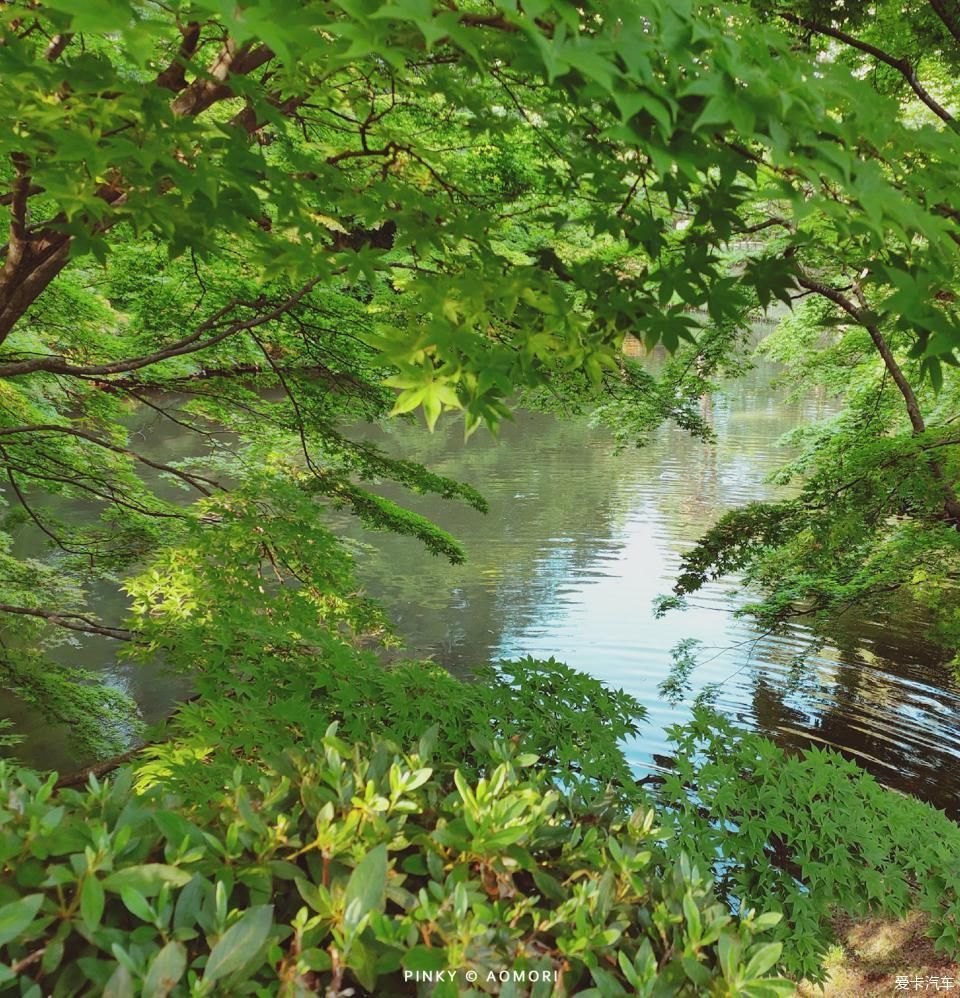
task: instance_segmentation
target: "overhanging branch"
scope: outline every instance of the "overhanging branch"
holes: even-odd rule
[[[31,616],[42,619],[66,629],[108,637],[119,640],[130,641],[134,640],[134,633],[127,628],[119,628],[101,624],[86,615],[70,612],[45,610],[5,604],[0,604],[0,613]]]
[[[955,124],[955,119],[926,89],[918,80],[914,66],[908,59],[896,57],[872,44],[857,38],[840,29],[825,25],[788,12],[778,11],[777,15],[783,20],[809,31],[827,36],[873,57],[901,74],[919,99],[940,119],[951,125]]]
[[[223,490],[221,485],[214,480],[155,461],[135,451],[111,442],[79,428],[56,424],[36,424],[7,428],[0,428],[0,437],[27,434],[59,433],[73,436],[115,453],[129,457],[151,468],[177,477],[207,497],[211,494],[209,487]]]

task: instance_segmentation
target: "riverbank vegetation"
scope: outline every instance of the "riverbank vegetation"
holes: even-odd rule
[[[926,804],[890,793],[834,753],[816,752],[792,760],[763,738],[736,733],[720,718],[704,714],[675,734],[677,773],[651,794],[634,782],[616,741],[635,729],[640,706],[557,663],[526,661],[468,683],[414,663],[389,669],[357,659],[347,673],[306,659],[192,704],[174,719],[169,739],[85,789],[56,790],[55,779],[2,764],[6,903],[0,910],[10,968],[4,979],[27,993],[38,978],[56,993],[110,993],[341,993],[357,984],[372,994],[434,993],[511,993],[500,974],[515,975],[520,993],[790,995],[796,986],[785,974],[821,980],[835,910],[900,916],[916,906],[926,911],[940,951],[955,952],[959,881],[949,864],[960,848],[960,828]],[[751,898],[732,916],[729,898]]]
[[[390,620],[359,588],[334,516],[414,537],[441,559],[464,560],[458,539],[381,493],[385,483],[485,509],[481,491],[350,436],[357,421],[462,419],[465,434],[495,432],[516,403],[594,418],[628,447],[670,422],[709,442],[701,398],[751,362],[747,324],[766,312],[779,324],[762,346],[794,389],[838,398],[838,415],[796,433],[797,457],[778,475],[788,497],[728,511],[686,556],[664,611],[678,609],[710,579],[737,572],[752,595],[745,611],[770,631],[803,614],[816,647],[848,612],[890,614],[919,603],[945,659],[956,654],[960,631],[956,349],[960,346],[956,93],[960,19],[947,2],[860,12],[816,3],[792,8],[664,2],[571,5],[282,0],[225,5],[214,0],[10,0],[0,13],[0,198],[9,224],[0,273],[0,469],[6,506],[0,550],[0,679],[13,696],[71,732],[79,759],[110,756],[138,737],[137,704],[53,654],[79,634],[113,641],[127,659],[183,675],[196,693],[128,764],[78,790],[7,760],[0,770],[0,984],[12,994],[412,993],[789,994],[800,977],[820,980],[836,914],[924,912],[939,952],[960,954],[960,828],[931,806],[889,792],[836,753],[792,754],[732,727],[705,702],[673,733],[673,771],[638,784],[622,750],[645,713],[636,701],[554,661],[482,664],[468,683],[430,663],[398,661]],[[129,433],[130,414],[146,407],[195,442],[178,460],[160,460]],[[125,615],[102,618],[93,595],[108,586],[124,593]],[[682,697],[694,662],[684,656],[665,690]]]

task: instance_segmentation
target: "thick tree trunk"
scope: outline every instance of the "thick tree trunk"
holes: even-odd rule
[[[68,262],[71,238],[62,234],[58,234],[27,241],[20,254],[20,258],[0,280],[0,343],[1,345],[28,309]]]

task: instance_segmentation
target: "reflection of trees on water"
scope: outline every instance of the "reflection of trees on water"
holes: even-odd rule
[[[456,672],[490,659],[508,636],[532,627],[548,627],[553,614],[562,612],[559,592],[565,583],[588,574],[597,561],[615,550],[629,511],[628,498],[641,470],[630,461],[614,455],[607,435],[542,414],[522,413],[501,431],[499,442],[476,437],[464,448],[461,427],[452,421],[438,429],[424,449],[418,445],[423,438],[421,429],[393,426],[389,435],[374,431],[369,436],[396,452],[426,463],[434,470],[476,485],[491,504],[487,515],[432,497],[410,497],[397,490],[388,494],[436,521],[465,544],[469,562],[458,567],[428,556],[411,540],[388,535],[371,535],[351,525],[349,532],[370,541],[374,549],[360,559],[361,573],[369,581],[372,594],[385,598],[401,632],[416,634],[417,649],[427,649]]]
[[[908,644],[904,635],[893,634],[894,641],[870,640],[870,634],[889,635],[888,629],[850,625],[852,629],[830,657],[814,656],[805,666],[799,690],[791,684],[785,671],[778,671],[775,653],[758,662],[753,671],[751,703],[758,728],[775,733],[779,743],[801,749],[813,744],[833,746],[854,758],[884,784],[914,794],[954,814],[960,813],[960,723],[960,693],[946,667],[921,643]]]
[[[960,809],[960,723],[960,690],[936,653],[917,638],[924,630],[923,622],[903,614],[878,622],[852,616],[836,623],[829,648],[798,663],[797,656],[810,642],[801,622],[793,632],[759,639],[749,650],[737,653],[746,671],[718,696],[723,709],[795,748],[824,743],[849,752],[886,784],[921,796],[957,813]],[[763,479],[790,456],[772,444],[789,429],[830,416],[830,401],[823,392],[789,405],[768,386],[772,369],[760,369],[730,386],[712,400],[711,423],[718,437],[715,446],[683,445],[671,430],[652,445],[675,465],[679,463],[668,449],[672,443],[683,456],[683,487],[673,496],[661,496],[657,506],[676,551],[681,554],[721,511],[770,494]]]
[[[605,433],[540,415],[522,414],[503,430],[501,445],[479,436],[464,448],[458,424],[452,423],[428,437],[415,428],[394,424],[386,435],[389,448],[478,487],[492,502],[488,516],[427,496],[413,505],[466,542],[470,562],[452,567],[421,553],[414,542],[387,536],[371,538],[380,551],[363,559],[363,572],[399,619],[399,628],[446,665],[462,671],[506,648],[533,646],[566,657],[578,652],[550,634],[569,610],[570,595],[613,573],[617,586],[632,586],[636,572],[667,581],[682,553],[725,509],[772,494],[764,479],[790,456],[773,443],[792,428],[830,414],[824,397],[789,404],[769,388],[772,368],[762,366],[718,394],[708,408],[718,439],[710,446],[692,440],[681,431],[664,427],[643,450],[614,455]],[[833,648],[796,663],[810,639],[801,625],[789,633],[752,640],[745,624],[737,635],[749,639],[722,667],[724,675],[745,669],[720,692],[721,707],[793,747],[825,742],[853,753],[886,783],[917,792],[944,805],[957,791],[960,778],[949,773],[960,746],[947,728],[960,711],[953,693],[931,689],[950,684],[935,661],[924,658],[914,638],[920,625],[905,620],[902,631],[851,619],[840,623]],[[609,565],[640,532],[650,543],[639,547],[658,562],[640,566]],[[639,675],[650,664],[637,661],[634,689],[648,696],[659,678]],[[589,622],[572,639],[592,644],[601,624]],[[704,597],[719,610],[726,606],[722,588]],[[722,641],[727,615],[717,612],[716,632]],[[601,658],[590,667],[603,678],[609,665]],[[637,605],[638,620],[645,618],[647,607]]]

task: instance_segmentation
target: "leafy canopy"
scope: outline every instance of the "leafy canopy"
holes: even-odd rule
[[[231,529],[234,487],[248,517],[261,516],[264,570],[293,585],[297,570],[275,558],[291,522],[270,493],[291,486],[305,496],[288,501],[309,522],[323,503],[346,507],[373,526],[411,533],[448,558],[462,556],[452,538],[361,485],[385,478],[483,506],[476,492],[345,438],[343,422],[420,409],[431,426],[445,408],[463,410],[467,432],[506,417],[513,394],[550,392],[561,407],[592,405],[625,436],[639,437],[666,418],[706,435],[690,404],[714,372],[726,370],[748,310],[809,291],[834,299],[854,274],[861,297],[848,316],[859,328],[894,331],[902,349],[924,359],[921,376],[937,378],[960,340],[954,297],[958,251],[953,194],[960,139],[949,121],[901,114],[901,90],[867,85],[844,59],[796,46],[790,18],[761,19],[749,6],[659,2],[426,5],[421,2],[146,3],[15,2],[0,9],[0,184],[10,224],[0,271],[0,457],[11,511],[6,526],[48,544],[53,559],[24,558],[9,539],[0,549],[0,608],[6,617],[3,678],[21,697],[65,716],[71,678],[43,663],[57,628],[149,645],[132,621],[102,621],[86,606],[89,586],[114,582],[159,548],[182,549],[203,532]],[[128,431],[135,406],[196,432],[199,451],[168,462],[146,452]],[[687,353],[660,385],[622,355],[627,336]],[[92,749],[106,729],[98,718],[80,734]],[[64,504],[83,504],[81,527],[62,514]],[[956,502],[947,488],[942,505],[955,519]],[[744,254],[730,247],[756,233]]]

